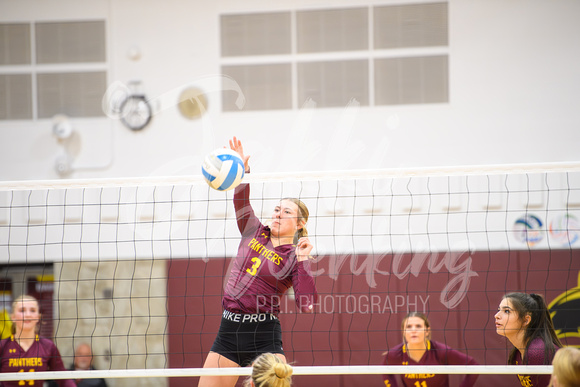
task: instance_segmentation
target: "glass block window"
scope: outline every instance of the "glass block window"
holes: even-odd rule
[[[448,45],[448,16],[447,3],[430,3],[428,4],[419,4],[399,5],[376,7],[374,9],[374,49],[380,49],[406,48],[413,47],[445,46]]]
[[[291,17],[290,12],[284,12],[280,13],[266,13],[234,15],[221,15],[221,53],[223,57],[251,55],[267,55],[290,54],[291,50]]]
[[[0,120],[19,120],[32,119],[33,115],[32,108],[32,83],[30,74],[0,74],[0,106]]]
[[[296,17],[297,49],[297,53],[309,53],[341,51],[368,50],[368,8],[353,8],[351,9],[337,9],[306,11],[297,12]]]
[[[448,82],[448,58],[445,54],[440,56],[431,56],[375,59],[375,104],[382,105],[414,104],[429,103],[441,103],[449,101]]]
[[[246,102],[244,106],[244,110],[257,110],[288,109],[292,109],[291,76],[291,68],[290,64],[266,64],[262,65],[249,65],[227,66],[222,67],[222,73],[236,80],[245,96]],[[223,91],[223,111],[237,111],[239,110],[235,103],[238,96],[236,92],[232,91]]]
[[[63,114],[73,117],[97,117],[103,115],[101,103],[106,87],[106,72],[79,72],[77,73],[52,73],[38,74],[37,78],[38,96],[38,118],[50,118],[57,114]]]
[[[298,63],[298,102],[301,104],[309,98],[313,100],[317,103],[317,107],[337,107],[346,106],[353,97],[362,105],[369,105],[368,74],[368,60],[357,60],[355,61],[335,61]]]
[[[106,25],[104,20],[85,21],[47,22],[0,24],[0,120],[30,120],[51,118],[57,114],[65,114],[74,117],[104,117],[101,105],[101,101],[106,89]]]
[[[82,22],[65,22],[37,23],[35,27],[36,34],[36,58],[38,64],[78,63],[105,62],[106,60],[105,21],[84,21]]]
[[[0,65],[27,65],[31,63],[30,24],[0,24]]]
[[[238,83],[246,101],[245,110],[297,109],[311,98],[319,108],[342,107],[355,99],[363,106],[440,103],[449,103],[448,2],[439,2],[382,5],[363,7],[331,7],[316,9],[298,9],[285,12],[226,15],[221,16],[222,72]],[[223,94],[223,111],[237,111],[238,93],[226,90]]]

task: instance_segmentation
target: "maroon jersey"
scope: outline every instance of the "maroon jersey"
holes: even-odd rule
[[[25,352],[12,335],[12,337],[0,341],[0,359],[1,363],[0,372],[23,372],[23,380],[9,381],[0,382],[3,387],[34,386],[42,387],[44,382],[39,380],[26,380],[25,375],[30,372],[45,371],[66,371],[59,352],[56,346],[51,340],[37,336],[35,341],[29,349]],[[74,380],[58,380],[59,385],[63,387],[76,387]]]
[[[528,348],[527,357],[527,365],[551,365],[555,352],[551,354],[547,360],[545,358],[545,346],[543,340],[538,337],[531,342]],[[550,383],[551,375],[547,374],[543,375],[521,375],[517,375],[522,387],[547,387]],[[520,352],[518,350],[513,360],[513,365],[523,365]]]
[[[235,313],[251,314],[258,313],[270,313],[277,315],[280,311],[280,299],[290,286],[294,288],[296,302],[302,312],[312,312],[317,299],[317,294],[313,278],[310,272],[310,263],[306,261],[297,262],[295,251],[296,245],[288,244],[274,247],[271,241],[271,231],[269,227],[263,225],[255,215],[249,200],[249,184],[242,184],[235,189],[234,202],[238,227],[241,233],[242,237],[226,286],[222,304],[225,309]]]
[[[473,358],[436,341],[428,341],[426,351],[420,360],[416,362],[409,357],[405,344],[400,344],[388,352],[383,362],[384,365],[475,365],[479,364]],[[426,374],[407,374],[401,375],[402,385],[408,387],[449,387],[449,376],[445,374]],[[466,375],[459,386],[463,387],[468,387],[474,385],[478,375]],[[386,387],[397,387],[398,385],[395,375],[383,375],[383,379]]]

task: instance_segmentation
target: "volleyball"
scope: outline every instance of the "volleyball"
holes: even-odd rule
[[[245,169],[244,164],[238,153],[230,149],[225,148],[221,148],[215,150],[205,157],[202,167],[202,173],[206,181],[211,188],[221,191],[226,191],[234,188],[240,184],[244,176]]]

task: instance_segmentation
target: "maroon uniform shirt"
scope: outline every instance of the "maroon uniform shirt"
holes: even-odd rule
[[[401,344],[388,351],[383,362],[384,365],[474,365],[478,364],[473,358],[451,348],[444,344],[434,341],[427,341],[427,349],[421,359],[417,362],[410,358],[405,345]],[[401,375],[402,385],[408,387],[449,387],[449,379],[447,374],[426,374],[407,374]],[[466,375],[459,386],[464,387],[469,387],[474,385],[478,375]],[[395,375],[383,375],[383,379],[386,387],[397,387],[398,385]]]
[[[527,354],[527,365],[547,365],[551,364],[555,353],[552,353],[548,361],[545,361],[545,344],[541,338],[535,338],[530,344]],[[549,374],[543,375],[521,375],[517,375],[522,387],[545,387],[549,386],[551,377]],[[518,350],[515,356],[513,365],[523,365],[520,352]]]
[[[0,341],[0,359],[1,363],[0,372],[23,372],[23,380],[0,382],[0,385],[5,387],[32,386],[42,387],[44,382],[39,380],[26,380],[25,375],[30,372],[49,371],[66,371],[59,352],[55,344],[49,339],[37,337],[31,347],[25,352],[12,335],[12,337]],[[74,380],[58,380],[59,385],[63,387],[76,387]]]
[[[310,262],[306,261],[297,262],[295,251],[296,245],[288,244],[274,247],[271,241],[271,231],[269,227],[263,225],[255,215],[249,200],[250,191],[248,184],[241,184],[235,189],[234,202],[238,227],[242,235],[237,254],[234,260],[222,302],[223,308],[234,313],[250,314],[259,313],[271,313],[277,316],[280,311],[280,300],[282,296],[290,287],[294,288],[296,303],[302,312],[312,312],[317,299],[317,294],[313,278],[310,272]]]

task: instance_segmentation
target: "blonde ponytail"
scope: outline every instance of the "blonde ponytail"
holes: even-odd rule
[[[281,358],[271,353],[265,353],[256,358],[253,364],[252,376],[246,380],[244,384],[245,387],[250,387],[252,381],[256,387],[287,387],[291,386],[291,377],[293,370],[291,366],[283,362]]]

